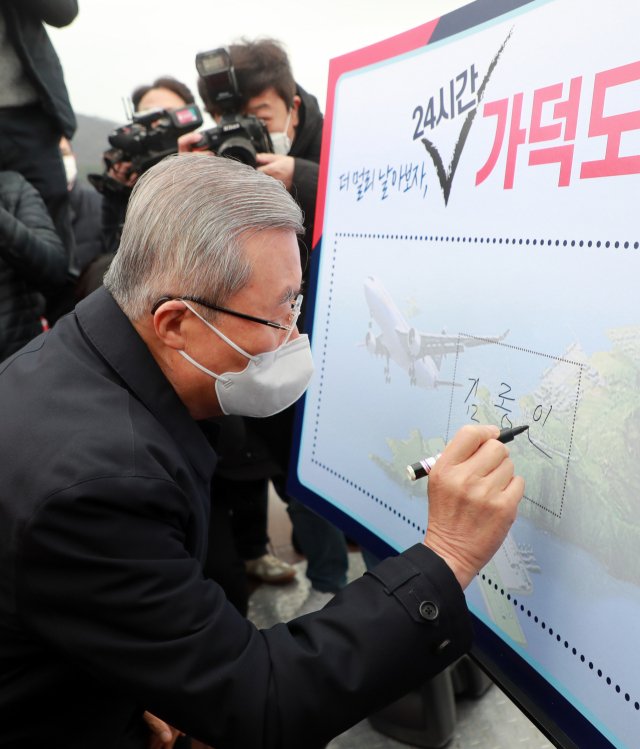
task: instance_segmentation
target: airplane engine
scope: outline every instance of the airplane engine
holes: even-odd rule
[[[417,357],[420,351],[421,345],[421,338],[419,333],[412,327],[409,331],[407,340],[408,344],[409,351],[411,355]]]
[[[372,354],[376,355],[377,345],[376,339],[371,331],[367,331],[365,339],[365,346],[368,351]]]

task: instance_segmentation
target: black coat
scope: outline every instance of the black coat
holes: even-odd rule
[[[299,123],[296,129],[296,135],[289,153],[295,160],[291,192],[303,211],[305,231],[304,240],[309,251],[312,249],[313,232],[314,226],[323,126],[323,118],[316,98],[297,85],[296,94],[302,99],[298,111]]]
[[[295,405],[274,416],[263,419],[245,419],[241,417],[225,417],[220,420],[222,426],[221,443],[224,449],[223,456],[218,468],[219,475],[232,480],[251,480],[260,478],[273,477],[278,474],[287,475],[295,413]],[[323,126],[323,118],[316,98],[297,85],[296,93],[302,100],[298,110],[299,123],[296,129],[296,136],[289,153],[295,160],[291,192],[303,211],[305,233],[300,246],[303,280],[304,298],[297,328],[304,330],[308,298],[308,287],[317,193]],[[243,437],[239,445],[228,446],[230,435]]]
[[[42,331],[41,317],[44,313],[44,300],[42,294],[56,291],[63,286],[66,276],[68,255],[56,231],[40,194],[18,172],[0,171],[0,361],[11,355]]]
[[[75,132],[77,124],[69,99],[60,62],[44,27],[43,22],[55,27],[63,27],[69,25],[78,14],[78,0],[2,0],[2,11],[5,16],[8,37],[15,49],[28,79],[34,87],[45,111],[55,119],[62,134],[70,140]]]
[[[351,584],[320,612],[261,632],[236,612],[213,581],[203,579],[200,565],[206,556],[209,486],[216,458],[202,428],[190,416],[136,331],[103,287],[0,367],[0,455],[0,746],[90,749],[121,747],[128,732],[130,747],[147,747],[141,712],[144,708],[218,749],[318,749],[335,735],[454,662],[470,645],[472,631],[464,597],[449,567],[421,543]],[[434,601],[440,613],[430,621],[419,614],[421,601]]]

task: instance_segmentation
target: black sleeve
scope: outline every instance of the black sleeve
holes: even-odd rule
[[[319,173],[319,164],[306,159],[294,157],[294,170],[291,193],[300,206],[304,214],[305,240],[308,250],[312,249],[313,234]]]
[[[69,25],[76,17],[79,11],[78,4],[78,0],[19,0],[22,10],[37,18],[43,22],[55,27],[63,27]]]
[[[49,293],[61,288],[65,281],[68,264],[68,253],[56,231],[43,201],[38,192],[25,180],[21,178],[15,216],[0,205],[0,256],[12,269],[20,274],[31,286],[44,293]]]
[[[110,192],[105,192],[103,196],[102,209],[102,228],[104,248],[106,253],[115,253],[118,249],[125,219],[128,202],[128,195],[124,196],[116,195]]]
[[[17,575],[19,615],[26,627],[75,664],[181,730],[219,749],[249,747],[256,749],[317,749],[377,708],[394,700],[453,662],[471,645],[471,627],[462,591],[444,561],[421,544],[346,587],[323,611],[260,632],[234,610],[216,584],[203,578],[199,563],[185,551],[184,536],[189,523],[189,501],[172,482],[152,478],[98,478],[60,492],[43,503],[24,529]],[[419,614],[425,600],[429,617]]]

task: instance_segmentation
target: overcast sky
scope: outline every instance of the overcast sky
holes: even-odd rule
[[[79,0],[80,12],[73,24],[63,29],[47,28],[61,60],[72,103],[77,112],[122,122],[126,121],[121,96],[129,96],[135,87],[167,74],[180,79],[196,93],[195,53],[230,43],[244,36],[250,39],[267,35],[284,42],[289,53],[295,78],[300,85],[318,98],[323,113],[325,109],[329,59],[368,45],[415,27],[465,4],[470,0],[327,0],[315,3],[305,0],[254,0],[215,2],[204,0]],[[385,92],[380,92],[383,107]]]

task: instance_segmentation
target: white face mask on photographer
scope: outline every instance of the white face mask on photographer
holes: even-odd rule
[[[292,142],[288,135],[289,126],[293,110],[294,109],[290,109],[288,115],[284,130],[285,131],[271,132],[270,135],[273,147],[273,153],[281,155],[287,155],[291,149]]]
[[[225,415],[233,414],[259,418],[266,417],[279,413],[299,399],[309,386],[314,372],[314,366],[307,335],[301,335],[293,341],[287,341],[296,321],[295,316],[289,334],[282,345],[272,351],[253,356],[243,350],[203,318],[189,303],[182,299],[184,304],[213,331],[229,345],[249,360],[247,367],[240,372],[229,372],[218,375],[205,368],[182,350],[178,352],[196,367],[216,380],[216,391],[221,409]]]
[[[67,183],[69,189],[71,189],[73,186],[77,177],[77,164],[75,155],[70,154],[62,156],[64,166]]]

